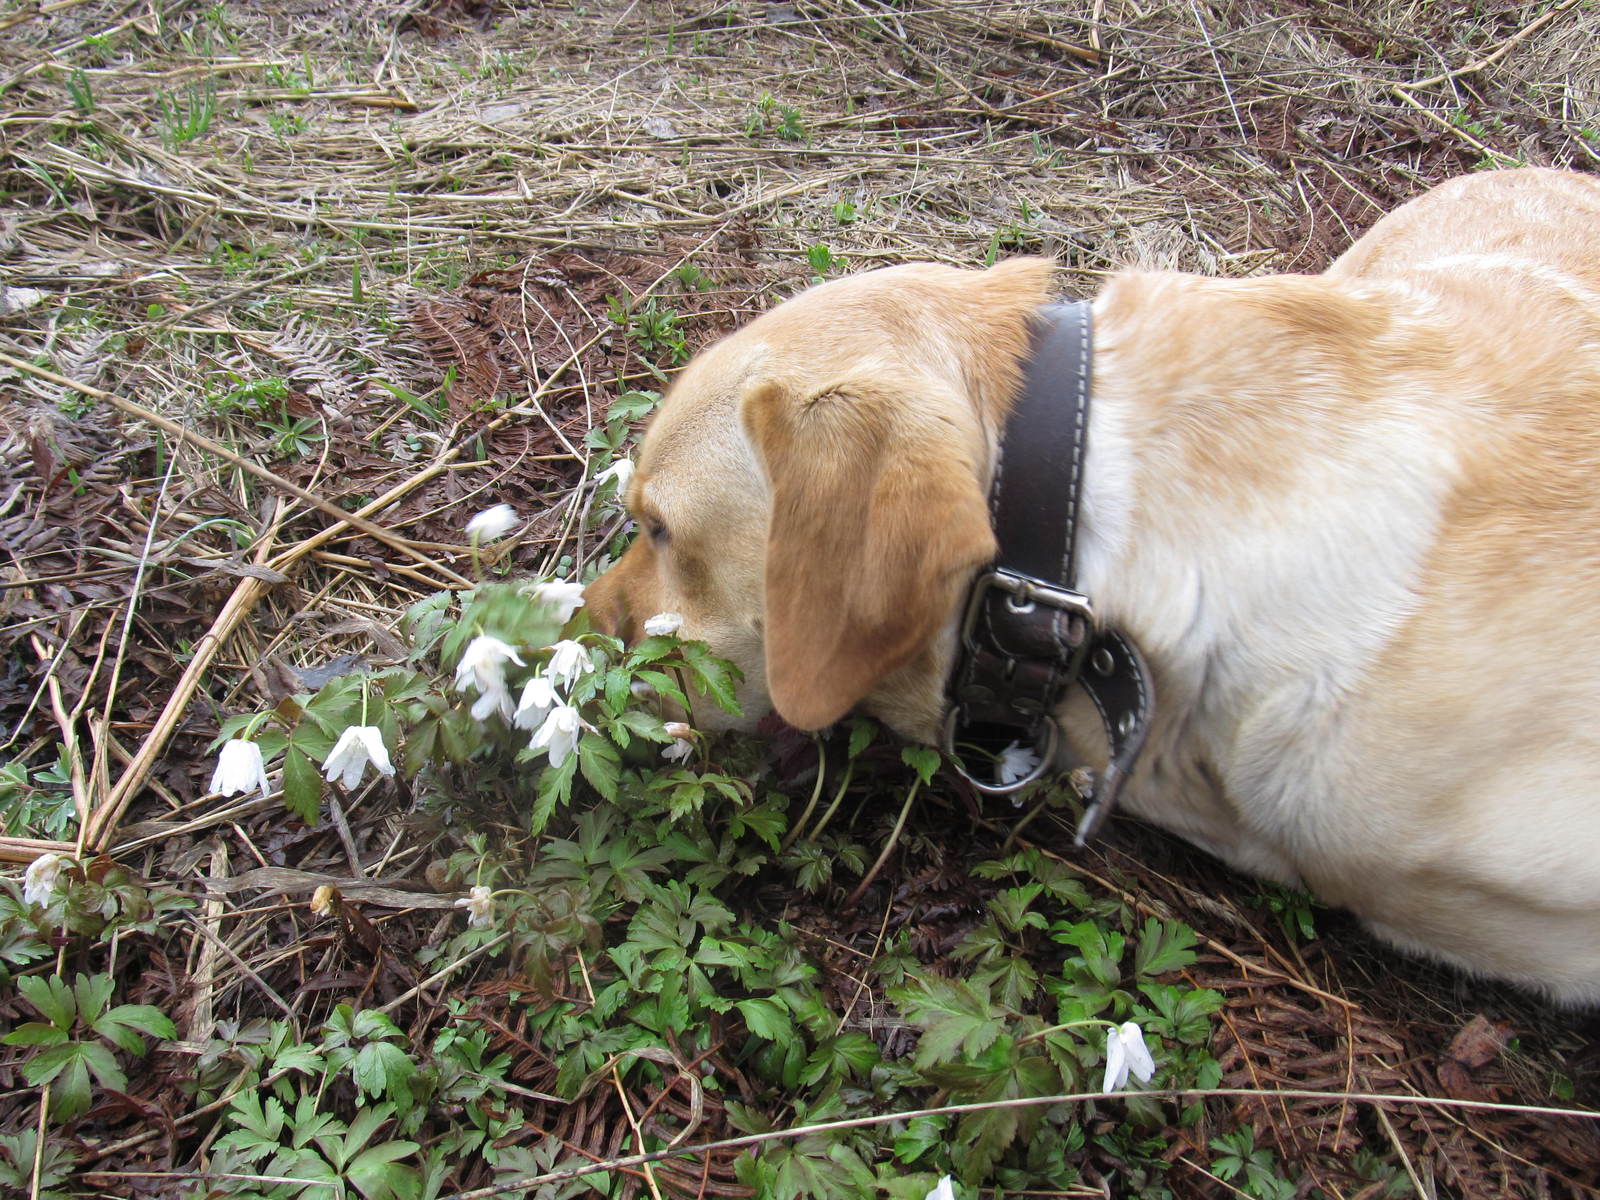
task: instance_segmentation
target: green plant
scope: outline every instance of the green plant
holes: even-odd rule
[[[4,813],[4,827],[7,835],[62,840],[73,828],[77,816],[70,789],[70,775],[65,748],[58,744],[56,760],[51,766],[31,770],[20,760],[13,760],[0,767],[0,812]]]
[[[208,78],[203,84],[189,84],[181,96],[162,89],[156,91],[156,102],[161,123],[163,144],[170,150],[201,137],[208,131],[215,115],[217,90],[215,80]]]
[[[1220,1154],[1211,1163],[1211,1170],[1224,1181],[1238,1181],[1236,1185],[1246,1195],[1262,1200],[1292,1200],[1299,1193],[1296,1184],[1281,1173],[1275,1154],[1269,1149],[1256,1147],[1254,1129],[1243,1127],[1230,1134],[1219,1136],[1211,1141],[1211,1147]]]
[[[1297,888],[1266,884],[1258,890],[1252,900],[1270,912],[1281,929],[1292,940],[1314,940],[1317,936],[1315,925],[1315,912],[1323,907],[1314,896]]]
[[[803,116],[797,108],[780,104],[770,92],[764,92],[747,116],[744,127],[745,136],[757,137],[769,132],[784,141],[804,142],[809,140]]]
[[[128,1079],[105,1042],[142,1057],[148,1050],[141,1034],[169,1040],[177,1035],[171,1020],[149,1004],[108,1006],[117,983],[110,974],[79,975],[70,987],[60,976],[24,976],[16,981],[21,996],[46,1020],[25,1023],[4,1037],[4,1044],[43,1047],[24,1064],[23,1076],[31,1086],[50,1085],[50,1116],[62,1122],[87,1110],[92,1094],[90,1075],[100,1086],[126,1092]]]
[[[41,1200],[66,1200],[73,1194],[63,1189],[69,1185],[77,1157],[70,1149],[47,1135],[42,1149],[39,1145],[37,1129],[25,1128],[12,1133],[0,1133],[0,1192],[10,1196],[36,1196]],[[34,1191],[34,1173],[36,1161],[38,1166],[38,1191]]]
[[[661,356],[674,365],[686,362],[690,355],[678,310],[661,306],[653,295],[641,304],[611,295],[607,300],[607,315],[644,354],[654,357]]]
[[[282,458],[300,458],[310,453],[318,442],[325,440],[325,434],[317,431],[321,423],[314,417],[293,418],[286,415],[274,420],[264,422],[266,430],[273,435],[274,456]]]
[[[848,269],[845,258],[835,255],[827,245],[819,243],[808,247],[806,254],[807,260],[816,278],[821,279],[827,276]]]
[[[87,76],[82,68],[74,68],[67,77],[65,86],[76,110],[82,115],[87,116],[93,113],[96,107],[91,85]]]

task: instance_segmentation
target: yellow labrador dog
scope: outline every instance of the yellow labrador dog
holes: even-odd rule
[[[1600,181],[1576,174],[1524,169],[1455,179],[1385,217],[1322,275],[1229,279],[1131,271],[1115,275],[1094,301],[1092,391],[1078,536],[1079,582],[1102,621],[1143,648],[1158,699],[1146,746],[1122,805],[1242,868],[1352,909],[1389,942],[1580,1004],[1600,1002]],[[661,610],[743,668],[746,723],[773,709],[800,728],[819,728],[856,709],[911,738],[934,741],[943,722],[966,588],[997,552],[985,501],[1038,309],[1049,299],[1051,264],[1022,258],[979,272],[926,264],[877,270],[813,287],[698,355],[674,384],[645,438],[628,500],[642,533],[587,595],[599,624],[625,634]],[[1093,713],[1068,705],[1057,714],[1080,755],[1099,746]]]

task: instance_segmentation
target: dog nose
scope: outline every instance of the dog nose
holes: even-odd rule
[[[636,642],[638,635],[626,602],[625,592],[616,579],[616,567],[600,576],[585,589],[585,599],[592,627],[599,632],[622,639],[626,643]]]

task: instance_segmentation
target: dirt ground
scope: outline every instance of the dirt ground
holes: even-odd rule
[[[629,389],[659,390],[691,351],[819,277],[914,259],[976,265],[1021,252],[1055,255],[1074,295],[1129,263],[1231,275],[1317,271],[1382,213],[1445,177],[1520,164],[1600,168],[1600,6],[1588,2],[1082,0],[1048,5],[982,0],[562,3],[111,0],[0,3],[0,809],[7,822],[0,857],[19,865],[48,850],[114,863],[197,900],[200,917],[164,947],[133,940],[119,964],[137,1000],[181,1013],[178,1038],[111,1104],[68,1129],[82,1195],[173,1197],[209,1145],[183,1090],[216,1030],[271,1010],[252,980],[323,1010],[352,994],[394,1000],[414,977],[364,961],[350,928],[319,926],[303,913],[311,873],[424,889],[427,868],[459,847],[462,831],[388,792],[308,826],[273,801],[210,796],[211,744],[224,718],[314,687],[332,662],[388,662],[404,607],[472,575],[463,519],[509,497],[536,519],[496,565],[519,575],[583,574],[613,548],[623,517],[590,520],[582,487],[606,412]],[[1243,1128],[1300,1173],[1299,1195],[1600,1196],[1600,1122],[1557,1111],[1600,1105],[1595,1022],[1386,953],[1342,917],[1236,876],[1162,835],[1123,821],[1074,867],[1099,901],[1190,924],[1202,939],[1187,981],[1223,996],[1210,1043],[1226,1088],[1295,1092],[1210,1101],[1201,1124],[1160,1129],[1169,1195],[1267,1195],[1245,1177],[1219,1179],[1213,1138]],[[948,815],[925,817],[858,917],[773,886],[758,901],[846,959],[901,931],[940,975],[987,894],[947,835]],[[573,1109],[537,1101],[529,1120],[599,1154],[614,1153],[626,1128],[615,1104]],[[438,937],[439,912],[372,899],[391,963]],[[10,1047],[0,1053],[0,1130],[16,1135],[38,1122],[38,1096]],[[492,1008],[516,981],[483,963],[450,983],[455,997]],[[670,1183],[670,1194],[743,1194],[726,1159]],[[1080,1191],[1028,1194],[1129,1195],[1091,1146]],[[999,844],[1007,817],[952,794],[953,810]],[[1065,852],[1071,829],[1048,813],[1027,830],[1038,847]],[[1369,1093],[1472,1103],[1371,1105],[1349,1097]],[[542,1094],[553,1077],[530,1058],[517,1086]],[[10,986],[0,991],[0,1022],[25,1019]],[[411,1000],[396,1010],[420,1030],[434,1018]],[[490,1179],[467,1164],[450,1181],[461,1190]],[[733,1128],[713,1112],[702,1140]]]

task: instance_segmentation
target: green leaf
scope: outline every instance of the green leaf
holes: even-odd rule
[[[743,1016],[751,1032],[757,1036],[776,1043],[784,1043],[795,1036],[794,1026],[784,1008],[772,1000],[758,998],[739,1001],[735,1006]]]
[[[578,745],[577,755],[583,776],[598,793],[607,800],[615,802],[617,798],[621,764],[617,750],[607,739],[595,733],[585,733]]]
[[[578,765],[578,757],[570,754],[559,767],[546,767],[540,774],[537,786],[535,803],[529,817],[529,832],[535,836],[541,833],[558,806],[564,805],[570,800],[575,772]]]
[[[903,988],[890,990],[890,996],[910,1021],[923,1029],[913,1062],[920,1070],[945,1062],[958,1054],[972,1057],[992,1045],[1003,1030],[1005,1014],[993,1005],[986,990],[982,992],[966,981],[926,976]]]
[[[1193,948],[1198,942],[1197,935],[1188,927],[1177,921],[1162,922],[1153,916],[1145,921],[1134,956],[1135,971],[1141,976],[1161,974],[1191,965],[1197,960]]]
[[[351,1078],[362,1091],[371,1097],[390,1096],[409,1101],[411,1096],[410,1083],[416,1072],[416,1068],[407,1052],[399,1046],[389,1042],[370,1042],[358,1052],[350,1067]]]
[[[108,1050],[98,1044],[69,1042],[48,1049],[34,1056],[24,1065],[24,1078],[33,1086],[51,1085],[51,1113],[57,1120],[68,1120],[88,1109],[92,1093],[88,1077],[91,1072],[102,1087],[123,1091],[127,1090],[127,1079]]]
[[[110,1010],[90,1024],[93,1030],[129,1052],[142,1055],[146,1052],[143,1040],[138,1035],[139,1031],[159,1039],[170,1040],[176,1037],[176,1030],[172,1021],[158,1009],[149,1005],[120,1005]]]
[[[918,1116],[908,1121],[906,1129],[896,1137],[893,1146],[893,1154],[901,1162],[907,1164],[913,1163],[929,1150],[946,1142],[950,1118],[945,1116]]]
[[[733,664],[712,655],[708,647],[703,642],[684,642],[679,649],[684,663],[701,689],[723,710],[733,716],[743,715],[736,696],[735,683],[742,678],[742,673]]]
[[[42,1045],[58,1045],[67,1041],[69,1037],[68,1033],[54,1025],[40,1022],[29,1022],[18,1027],[2,1039],[4,1044],[37,1046]]]
[[[913,768],[924,785],[928,784],[941,763],[941,756],[937,750],[930,746],[910,745],[902,748],[901,757],[904,763]]]
[[[320,815],[323,782],[318,766],[305,751],[297,738],[288,745],[283,763],[283,801],[291,813],[307,825],[316,825]]]
[[[875,722],[864,718],[856,718],[851,721],[847,756],[854,760],[873,740],[880,729]]]
[[[23,976],[16,981],[18,989],[26,1000],[52,1024],[63,1031],[70,1030],[77,1016],[77,1002],[74,994],[65,981],[58,976]]]
[[[77,1003],[78,1015],[83,1022],[92,1026],[100,1016],[113,993],[116,985],[112,976],[104,973],[89,976],[79,973],[76,978],[73,987]]]
[[[368,1149],[356,1157],[346,1169],[349,1180],[367,1200],[394,1200],[398,1197],[416,1195],[420,1182],[420,1176],[416,1169],[394,1161],[415,1153],[419,1148],[418,1143],[407,1141],[389,1141]]]

